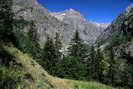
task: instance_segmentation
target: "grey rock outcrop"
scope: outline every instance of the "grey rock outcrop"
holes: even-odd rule
[[[64,30],[63,24],[64,23],[62,23],[55,18],[49,15],[49,11],[38,3],[36,0],[14,0],[13,10],[15,14],[15,18],[19,19],[23,19],[27,21],[34,21],[36,26],[37,33],[39,41],[39,42],[42,46],[45,42],[48,36],[50,36],[52,39],[57,31],[59,31],[62,35],[63,28]],[[28,27],[26,30],[28,31]]]
[[[125,29],[127,28],[123,29],[124,26],[125,28],[128,21],[127,22],[127,18],[128,18],[132,19],[129,17],[133,15],[133,5],[131,5],[127,8],[125,9],[127,10],[125,10],[121,13],[120,14],[111,24],[107,27],[99,37],[97,40],[98,41],[104,40],[102,41],[107,42],[113,38],[113,36],[119,35],[117,36],[123,35],[123,30],[127,30]]]
[[[128,40],[126,39],[119,39],[116,41],[121,41],[121,43],[117,44],[117,42],[115,41],[117,45],[113,45],[113,47],[115,50],[115,54],[118,56],[123,56],[126,54],[127,55],[129,56],[127,57],[133,58],[133,38],[132,40],[133,32],[132,34],[133,30],[133,4],[131,5],[118,16],[105,30],[104,32],[103,30],[103,34],[101,34],[97,40],[98,41],[102,43],[101,48],[103,47],[104,50],[108,45],[109,47],[111,40],[113,43],[114,39],[116,39],[120,37],[124,37],[128,38]],[[124,34],[127,33],[129,34]],[[122,41],[125,40],[127,41]],[[124,55],[123,54],[124,52]]]

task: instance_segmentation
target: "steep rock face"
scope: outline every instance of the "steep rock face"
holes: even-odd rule
[[[81,38],[88,43],[94,43],[99,35],[103,32],[103,30],[109,25],[105,23],[98,23],[85,20],[85,18],[78,12],[72,9],[69,9],[62,12],[51,12],[49,11],[38,3],[36,0],[14,0],[13,7],[13,11],[15,14],[15,18],[18,19],[23,19],[27,21],[34,21],[36,26],[37,33],[39,41],[39,42],[42,46],[45,42],[48,36],[52,38],[54,38],[56,33],[57,32],[61,34],[62,41],[67,44],[71,39],[75,31],[78,30],[80,33]],[[27,32],[29,28],[28,27],[24,30]]]
[[[23,19],[27,21],[34,21],[36,26],[37,33],[39,41],[39,42],[42,46],[45,42],[48,36],[50,36],[52,38],[54,37],[56,32],[59,31],[62,35],[63,28],[64,30],[63,24],[64,23],[62,23],[55,18],[49,15],[49,11],[45,8],[40,5],[36,0],[14,0],[13,9],[13,10],[15,14],[15,18],[19,19]],[[28,31],[28,27],[27,29],[24,29]]]
[[[69,8],[71,9],[64,10],[66,11],[58,12],[51,12],[50,14],[55,17],[59,20],[63,22],[64,24],[65,22],[64,31],[64,40],[69,41],[72,37],[74,32],[77,30],[80,32],[80,37],[85,41],[88,43],[94,43],[99,35],[102,33],[100,32],[104,32],[103,31],[108,25],[108,23],[100,23],[88,21],[77,11],[74,11],[76,10]],[[66,40],[67,39],[69,40]]]
[[[100,42],[100,40],[102,44],[101,48],[105,48],[109,45],[111,44],[109,43],[114,41],[114,39],[117,39],[118,40],[115,41],[117,45],[114,46],[113,44],[113,47],[117,56],[124,56],[126,53],[126,56],[127,54],[129,58],[127,59],[132,59],[133,57],[133,38],[132,40],[133,32],[133,4],[131,5],[124,11],[112,22],[110,26],[106,27],[108,28],[104,30],[102,35],[100,35],[100,37],[96,40]],[[125,37],[129,39],[125,41],[122,40],[126,40],[124,39],[119,39],[116,38],[119,38],[120,37]],[[118,44],[117,44],[119,40],[120,41],[122,42]],[[124,55],[123,54],[124,51]],[[133,60],[132,61],[133,63]]]
[[[127,26],[129,23],[129,21],[128,20],[131,20],[133,18],[130,16],[133,16],[133,5],[131,5],[127,8],[126,9],[126,10],[121,13],[110,25],[106,28],[100,36],[98,40],[101,41],[99,40],[104,40],[102,41],[107,42],[113,38],[111,37],[118,35],[118,36],[123,35],[127,28]],[[133,23],[133,22],[130,21],[130,23]],[[127,21],[127,17],[128,19]],[[132,25],[131,27],[133,27]]]

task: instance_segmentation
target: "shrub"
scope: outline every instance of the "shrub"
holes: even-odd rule
[[[0,84],[0,88],[3,89],[15,89],[22,83],[23,77],[23,73],[17,70],[13,70],[13,69],[2,66],[0,66],[0,81],[1,79]]]

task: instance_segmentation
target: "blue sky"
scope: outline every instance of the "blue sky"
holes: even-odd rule
[[[127,6],[131,4],[132,3],[128,1],[130,0],[39,0],[37,1],[43,5],[43,6],[51,11],[62,11],[66,9],[72,8],[78,11],[88,20],[99,22],[110,22],[118,16]]]

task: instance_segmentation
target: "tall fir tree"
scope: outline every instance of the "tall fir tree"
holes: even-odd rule
[[[96,78],[96,74],[97,76],[96,71],[96,66],[95,62],[97,61],[96,58],[96,52],[94,46],[91,46],[90,51],[90,53],[87,61],[87,65],[88,69],[87,67],[88,71],[88,76],[89,80],[97,79]]]
[[[57,32],[56,31],[56,35],[54,39],[55,52],[56,50],[55,54],[57,59],[61,60],[62,53],[61,52],[62,46],[61,37],[59,33]]]
[[[86,72],[87,68],[86,65],[80,62],[80,58],[79,57],[71,56],[67,56],[65,57],[64,57],[62,65],[62,77],[65,78],[73,79],[78,80],[86,80],[87,76],[87,70]]]
[[[108,78],[108,83],[112,85],[113,87],[114,83],[115,78],[114,80],[116,71],[115,64],[115,57],[113,49],[113,47],[111,47],[109,51],[109,58],[108,62],[109,62],[108,75],[107,74]]]
[[[69,48],[68,49],[69,53],[68,51],[70,57],[71,56],[80,57],[81,60],[79,61],[82,61],[84,63],[85,62],[87,57],[88,57],[88,48],[87,44],[84,43],[83,40],[81,40],[79,32],[78,33],[77,29],[72,40]]]
[[[56,33],[56,36],[54,40],[48,37],[47,42],[46,42],[42,53],[43,57],[43,59],[42,64],[45,69],[51,74],[55,76],[61,76],[62,75],[61,72],[62,72],[61,68],[62,54],[60,51],[62,46],[62,44],[58,33]]]
[[[0,3],[0,39],[8,41],[6,40],[10,41],[8,40],[12,41],[15,41],[13,33],[13,15],[14,15],[12,11],[12,9],[13,1],[11,0],[1,0]]]
[[[96,56],[97,60],[96,62],[97,64],[96,65],[97,69],[96,67],[98,76],[98,81],[103,82],[104,82],[104,73],[103,75],[104,69],[104,59],[103,54],[100,49],[99,46],[96,52]]]
[[[72,47],[68,48],[69,50],[69,56],[77,56],[77,57],[81,55],[80,49],[81,51],[81,46],[80,45],[82,44],[81,41],[79,34],[79,33],[80,32],[76,31],[74,36],[70,45]]]
[[[53,60],[56,60],[55,65],[55,67],[54,67],[56,71],[55,74],[56,76],[61,77],[62,75],[62,63],[61,65],[62,61],[63,55],[61,51],[62,47],[61,35],[57,32],[56,33],[54,40],[55,54],[55,59]]]
[[[91,46],[89,53],[89,56],[87,61],[88,73],[88,78],[89,80],[93,80],[103,82],[104,80],[104,73],[103,75],[104,67],[104,58],[102,53],[99,47],[95,48],[97,47]]]
[[[66,65],[65,67],[70,67],[70,69],[69,70],[75,69],[76,71],[69,71],[71,76],[73,76],[74,79],[77,79],[77,80],[82,79],[83,80],[83,79],[86,79],[87,76],[87,65],[85,63],[86,62],[86,59],[88,55],[88,50],[86,44],[81,39],[78,31],[75,32],[74,36],[71,42],[70,47],[68,48],[68,56],[67,59],[65,61],[68,61],[68,62],[65,62],[65,64],[64,65]],[[72,64],[70,63],[71,60]],[[68,71],[68,70],[65,70],[65,71]],[[78,75],[78,77],[75,76]],[[69,74],[68,75],[69,76]],[[78,64],[77,64],[78,63]],[[81,72],[82,71],[82,72]],[[73,74],[73,75],[72,75]]]
[[[54,44],[52,39],[48,37],[47,39],[47,43],[46,41],[42,54],[43,55],[42,58],[43,56],[42,61],[41,63],[44,68],[51,74],[54,75],[54,71],[56,70],[53,70],[53,67],[55,67],[55,59],[54,61],[55,57],[55,49]]]
[[[30,27],[28,34],[29,38],[30,37],[33,42],[37,43],[38,41],[37,31],[35,23],[35,21],[31,21],[30,26]]]
[[[35,26],[36,22],[35,21],[31,21],[29,25],[30,25],[30,28],[27,35],[29,36],[26,36],[30,39],[28,40],[31,41],[32,51],[30,51],[30,52],[35,59],[40,59],[41,58],[41,54],[42,50],[41,50],[39,42],[38,44],[39,40],[39,37],[38,39],[36,24]]]

